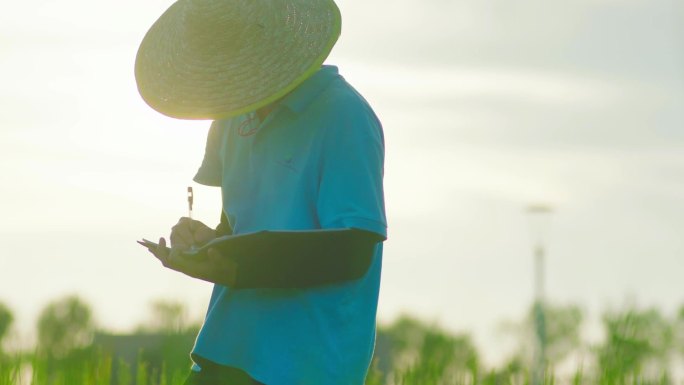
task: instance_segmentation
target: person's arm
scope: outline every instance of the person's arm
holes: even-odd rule
[[[339,235],[332,232],[318,233],[307,236],[307,243],[299,242],[294,235],[290,240],[282,234],[275,235],[271,234],[259,235],[263,243],[270,246],[246,250],[229,257],[235,262],[234,280],[230,286],[237,288],[302,288],[337,283],[360,278],[365,274],[370,265],[376,244],[384,239],[371,232],[360,230],[352,230],[350,236],[341,241]],[[224,212],[222,210],[220,222],[215,231],[217,237],[232,234],[232,229]],[[226,258],[216,251],[212,249],[213,259]],[[215,267],[218,272],[228,266],[220,263]],[[223,271],[218,276],[232,276],[231,272]],[[247,234],[242,238],[252,236]]]
[[[182,218],[173,228],[171,236],[173,249],[167,249],[165,239],[160,239],[160,248],[150,250],[166,267],[199,279],[239,289],[254,288],[304,288],[339,283],[360,278],[365,274],[371,264],[376,244],[385,239],[381,236],[372,232],[357,229],[308,233],[298,232],[259,233],[242,235],[237,247],[231,249],[229,244],[227,253],[223,253],[216,249],[210,249],[206,258],[200,259],[190,256],[186,256],[181,252],[191,245],[204,244],[216,236],[229,235],[232,231],[224,214],[221,223],[216,230],[210,229],[200,222]]]
[[[259,237],[259,244],[226,254],[222,254],[216,250],[210,250],[208,262],[218,261],[214,266],[218,277],[233,277],[232,282],[225,282],[229,286],[240,289],[253,288],[302,288],[339,283],[363,277],[371,264],[376,244],[384,239],[378,235],[364,230],[350,230],[346,231],[336,231],[318,232],[305,235],[301,233],[272,233],[248,235],[243,236],[242,243],[249,244],[249,240],[243,237]],[[222,264],[221,259],[231,259],[234,264]]]

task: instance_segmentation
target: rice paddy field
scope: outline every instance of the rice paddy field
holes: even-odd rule
[[[519,341],[519,348],[501,365],[493,368],[485,364],[469,333],[452,333],[410,316],[404,316],[387,325],[379,325],[374,357],[365,385],[485,385],[610,384],[629,385],[684,384],[679,374],[684,363],[684,307],[674,316],[666,317],[656,309],[630,309],[603,314],[604,339],[599,343],[589,344],[581,339],[583,315],[579,307],[546,304],[543,308],[534,305],[526,319],[509,323],[509,333]],[[182,385],[191,365],[189,353],[199,326],[185,321],[183,304],[160,301],[153,304],[151,321],[128,334],[112,334],[99,329],[93,324],[89,306],[76,297],[67,297],[49,304],[42,312],[36,325],[37,345],[28,351],[17,350],[0,353],[0,385]],[[12,318],[8,309],[0,306],[0,339],[7,334]]]
[[[115,362],[110,355],[102,354],[78,361],[54,365],[44,361],[16,358],[4,361],[0,373],[0,385],[37,384],[64,385],[182,385],[186,377],[188,366],[178,367],[171,367],[164,365],[160,367],[153,367],[148,363],[142,361],[132,365],[122,361]],[[430,364],[397,370],[387,377],[376,368],[370,371],[365,384],[370,385],[392,384],[399,385],[473,385],[478,384],[487,385],[504,384],[519,385],[538,384],[542,385],[559,384],[622,384],[626,385],[647,384],[672,384],[672,381],[665,372],[658,378],[647,378],[636,375],[624,376],[614,373],[605,372],[594,378],[579,370],[570,377],[560,378],[552,374],[545,375],[540,382],[535,382],[528,371],[493,370],[481,373],[476,370],[459,371],[434,362]]]

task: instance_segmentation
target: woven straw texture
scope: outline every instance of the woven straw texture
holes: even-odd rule
[[[341,24],[339,9],[332,0],[178,0],[160,17],[147,33],[140,46],[136,60],[135,73],[139,91],[144,100],[154,109],[167,116],[183,119],[222,119],[258,109],[284,96],[317,70],[330,52],[340,34]]]

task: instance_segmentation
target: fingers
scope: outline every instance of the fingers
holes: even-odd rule
[[[196,255],[187,255],[179,248],[170,248],[166,247],[166,239],[160,238],[158,247],[149,249],[162,264],[165,267],[185,274],[189,276],[207,281],[224,285],[233,286],[236,281],[237,267],[235,261],[227,257],[217,250],[212,248],[208,250],[206,258],[198,259]]]
[[[187,217],[182,217],[175,226],[173,226],[170,238],[172,247],[178,247],[184,250],[188,249],[191,245],[201,245],[215,238],[215,231],[199,221],[193,220]]]
[[[164,267],[174,270],[178,271],[182,271],[187,268],[187,262],[183,256],[183,250],[177,247],[173,247],[169,248],[166,246],[166,242],[164,238],[159,238],[159,246],[154,250],[149,250],[157,257]]]
[[[165,267],[169,268],[176,271],[181,272],[189,276],[206,280],[214,272],[212,266],[202,261],[184,254],[183,251],[176,248],[172,248],[166,261]]]
[[[148,250],[163,264],[161,265],[167,266],[169,254],[169,250],[166,246],[166,242],[164,238],[160,238],[159,241],[158,246],[154,247],[148,246]]]
[[[192,220],[188,218],[184,217],[179,220],[177,224],[173,226],[170,237],[171,245],[173,247],[180,247],[186,249],[190,247],[194,242],[194,238],[192,230]]]
[[[148,250],[161,262],[164,267],[180,272],[181,272],[193,277],[200,278],[207,274],[206,267],[189,258],[185,257],[182,250],[178,248],[168,248],[166,245],[166,241],[163,237],[159,239],[158,246],[154,247],[148,247]]]

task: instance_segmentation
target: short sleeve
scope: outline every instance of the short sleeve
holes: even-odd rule
[[[220,153],[221,143],[223,136],[223,128],[219,121],[214,121],[211,126],[208,133],[204,157],[202,163],[193,179],[196,182],[203,185],[220,187],[222,182],[222,166],[220,158]]]
[[[387,236],[387,225],[385,211],[383,185],[384,163],[384,140],[381,125],[369,107],[362,104],[347,109],[343,115],[331,122],[324,135],[322,153],[321,169],[317,209],[319,222],[322,228],[352,228],[369,231],[381,235],[384,240]]]

